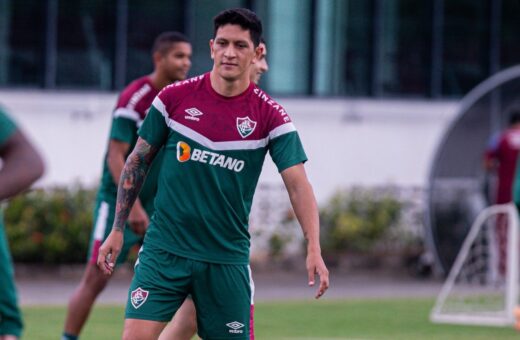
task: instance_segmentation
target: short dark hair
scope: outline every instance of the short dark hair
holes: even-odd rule
[[[256,48],[259,45],[263,30],[261,21],[255,13],[250,10],[243,8],[236,8],[223,11],[213,18],[214,24],[214,37],[216,37],[217,31],[219,28],[227,24],[238,25],[245,30],[249,30],[251,38]]]
[[[152,55],[157,52],[165,55],[168,51],[175,43],[182,42],[190,43],[189,39],[183,34],[179,32],[175,31],[168,31],[162,33],[158,35],[154,41],[152,49]]]
[[[520,123],[520,108],[515,108],[511,110],[509,114],[509,124],[511,125],[515,124]]]

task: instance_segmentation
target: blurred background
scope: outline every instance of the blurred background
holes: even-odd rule
[[[211,18],[227,7],[245,7],[254,10],[263,20],[270,70],[259,85],[285,107],[297,125],[309,157],[307,170],[321,208],[324,249],[332,266],[356,266],[356,254],[360,254],[359,266],[384,266],[390,260],[418,275],[428,275],[433,267],[443,272],[449,268],[478,209],[487,204],[482,189],[481,157],[490,136],[505,126],[505,109],[517,99],[516,64],[520,63],[519,25],[520,3],[515,0],[160,0],[149,1],[133,0],[0,0],[0,101],[34,141],[46,159],[48,171],[34,193],[12,200],[5,215],[13,254],[17,262],[42,262],[41,253],[48,254],[48,263],[83,262],[91,224],[89,203],[99,180],[111,115],[119,91],[134,79],[152,71],[150,48],[155,35],[167,30],[183,31],[191,40],[194,47],[192,76],[208,71],[211,66],[208,43],[213,33]],[[289,267],[292,256],[301,254],[301,240],[280,177],[268,159],[259,184],[251,219],[253,239],[253,259],[279,258]]]

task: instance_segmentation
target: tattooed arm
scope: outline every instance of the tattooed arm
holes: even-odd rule
[[[149,168],[159,149],[149,144],[144,139],[139,138],[133,150],[127,159],[125,165],[121,174],[118,188],[115,217],[112,231],[99,250],[98,265],[105,274],[111,274],[114,268],[117,257],[121,250],[123,243],[123,234],[130,211],[138,195],[144,181]]]
[[[125,163],[125,159],[130,149],[130,144],[116,139],[110,139],[108,148],[107,159],[108,167],[116,185],[120,182],[121,176]],[[138,235],[144,235],[149,223],[149,218],[138,197],[129,213],[127,222],[128,226]]]

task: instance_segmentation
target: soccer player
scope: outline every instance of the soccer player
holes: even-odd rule
[[[245,9],[233,9],[222,12],[214,18],[214,37],[209,44],[214,65],[210,72],[166,87],[155,99],[139,131],[139,138],[124,167],[118,189],[115,218],[112,230],[99,251],[98,265],[107,275],[111,275],[124,243],[125,222],[155,155],[164,145],[165,149],[155,204],[155,211],[138,258],[127,302],[123,339],[156,339],[188,295],[192,296],[197,312],[198,335],[204,339],[249,339],[252,290],[249,263],[250,236],[247,230],[250,207],[265,155],[269,151],[283,178],[292,204],[307,241],[307,265],[309,285],[314,285],[316,273],[320,282],[315,298],[322,297],[329,285],[328,271],[322,259],[319,241],[319,222],[317,205],[303,165],[306,157],[295,127],[284,109],[250,81],[250,65],[258,60],[261,50],[258,46],[262,31],[261,22],[253,12]]]
[[[196,315],[196,311],[192,298],[187,298],[177,311],[172,321],[168,324],[160,335],[159,340],[190,340],[195,334],[197,330]],[[260,56],[256,62],[250,65],[250,80],[257,85],[260,81],[261,77],[269,68],[267,61],[267,49],[264,38],[261,38],[259,46],[261,50]],[[250,334],[250,338],[254,340],[253,323],[253,318],[251,315]],[[253,306],[251,313],[254,312]],[[253,305],[253,297],[251,300]]]
[[[32,183],[42,176],[44,169],[44,164],[38,153],[13,121],[0,108],[0,203],[30,187]],[[22,318],[17,303],[17,295],[14,280],[14,273],[6,237],[4,232],[3,219],[0,212],[0,330],[0,340],[16,340],[21,336],[23,325]]]
[[[486,151],[485,155],[484,164],[487,171],[497,175],[497,186],[491,193],[492,197],[491,204],[503,204],[513,202],[513,186],[515,179],[515,170],[517,167],[518,154],[520,150],[520,110],[516,107],[510,112],[509,119],[509,126],[499,134],[493,137]],[[507,262],[507,217],[501,214],[497,216],[495,224],[496,235],[498,243],[499,257],[499,272],[504,275]]]
[[[137,141],[137,130],[142,123],[153,100],[162,88],[176,81],[185,79],[191,65],[192,48],[187,37],[178,32],[164,32],[155,39],[152,51],[154,70],[151,74],[142,77],[134,81],[123,90],[113,113],[112,124],[100,187],[99,189],[94,217],[95,222],[90,247],[88,261],[82,280],[70,300],[62,340],[77,339],[88,317],[95,300],[107,284],[109,279],[96,265],[99,248],[104,239],[108,236],[114,217],[117,190],[117,186],[126,158]],[[121,251],[118,263],[125,261],[129,251],[134,245],[142,242],[142,238],[149,223],[149,218],[154,210],[153,201],[157,188],[157,177],[162,157],[160,155],[151,170],[142,191],[132,208],[128,220],[129,227],[124,231],[125,247]]]
[[[509,120],[509,124],[508,128],[492,138],[485,153],[485,167],[488,172],[496,172],[498,183],[496,190],[493,194],[492,204],[502,204],[512,202],[512,191],[518,155],[520,148],[520,109],[516,109],[510,112]]]

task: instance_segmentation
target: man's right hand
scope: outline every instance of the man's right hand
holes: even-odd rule
[[[150,221],[148,215],[142,206],[139,200],[136,200],[130,212],[128,219],[128,224],[130,228],[134,232],[139,235],[144,235],[148,227]]]
[[[107,238],[103,243],[99,250],[97,264],[101,271],[106,275],[110,275],[113,273],[118,255],[120,254],[123,244],[123,231],[116,229],[112,229],[112,230]]]

